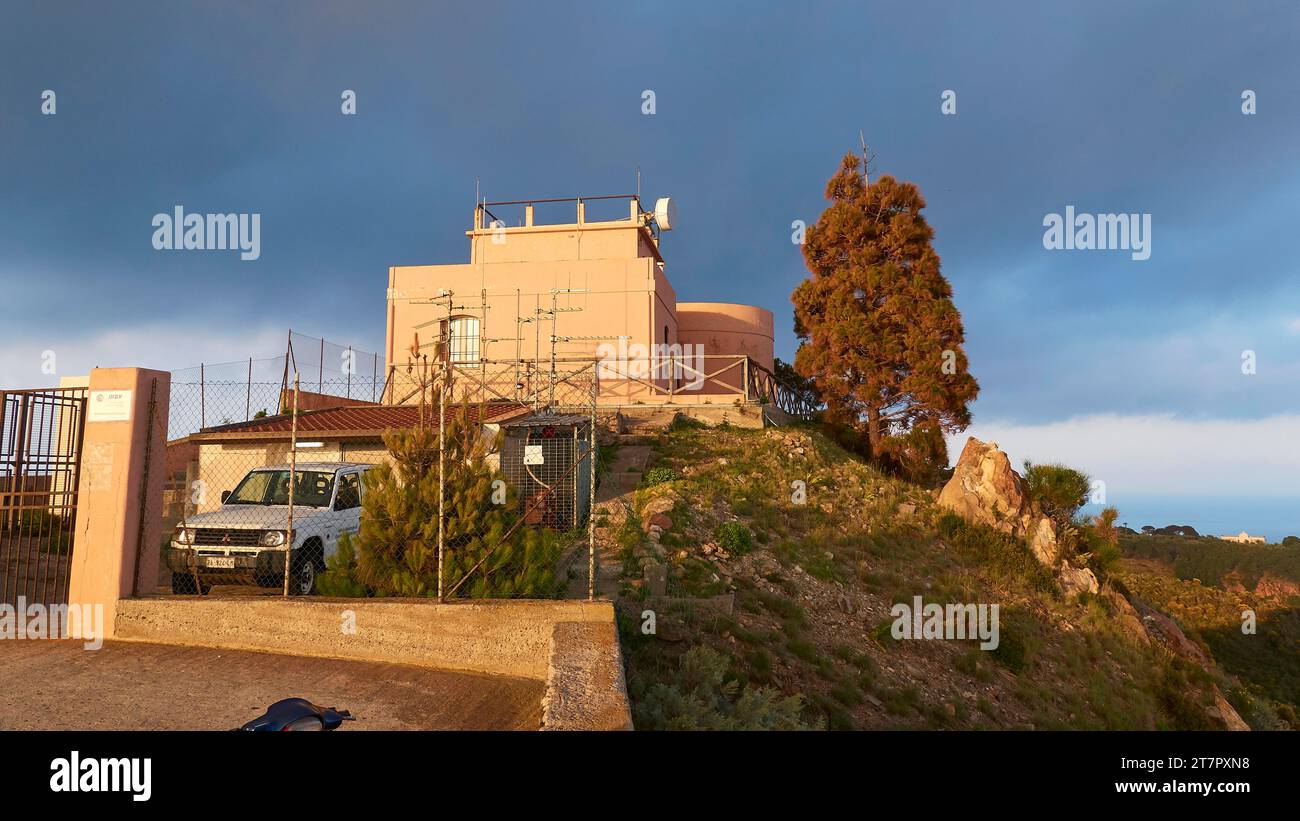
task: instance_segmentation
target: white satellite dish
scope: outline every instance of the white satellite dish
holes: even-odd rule
[[[678,219],[676,204],[671,197],[663,197],[656,200],[654,212],[655,221],[661,231],[667,231],[672,230]]]

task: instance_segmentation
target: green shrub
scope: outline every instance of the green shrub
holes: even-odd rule
[[[940,515],[936,525],[937,530],[941,538],[950,542],[955,540],[958,534],[965,525],[965,520],[959,515],[950,511],[946,511]]]
[[[855,707],[863,701],[863,695],[857,683],[848,678],[839,682],[831,688],[830,693],[835,700],[847,707]]]
[[[1019,675],[1026,670],[1041,642],[1037,623],[1032,615],[1016,608],[1001,608],[999,614],[998,647],[988,652],[993,659],[1014,674]]]
[[[739,555],[749,552],[752,548],[753,539],[752,534],[748,527],[739,522],[723,522],[716,527],[714,535],[719,545],[731,553]]]
[[[647,487],[655,486],[663,483],[675,481],[681,478],[679,473],[671,468],[663,466],[657,466],[648,470],[643,476],[643,485]]]
[[[980,661],[981,661],[981,652],[978,648],[969,651],[955,660],[954,665],[955,669],[971,677],[978,677],[981,671]]]
[[[821,657],[820,652],[815,644],[806,640],[792,637],[788,637],[787,646],[794,655],[805,662],[814,663],[818,662]]]
[[[1079,548],[1089,553],[1086,566],[1093,571],[1099,580],[1106,579],[1121,557],[1121,551],[1117,542],[1104,537],[1104,528],[1094,525],[1085,525],[1081,524],[1079,528],[1079,537],[1081,541]]]
[[[1204,672],[1180,658],[1174,658],[1166,665],[1158,682],[1157,693],[1166,711],[1172,719],[1172,730],[1224,730],[1222,722],[1210,716],[1205,705],[1197,697],[1205,689]]]
[[[937,528],[942,539],[963,554],[990,569],[1001,571],[1009,576],[1023,578],[1042,593],[1054,593],[1057,588],[1053,576],[1034,556],[1024,543],[1008,535],[982,525],[969,523],[954,513],[945,513],[938,519]]]
[[[727,582],[717,572],[717,568],[709,562],[692,557],[681,562],[680,566],[682,573],[681,578],[672,580],[676,585],[680,585],[680,590],[693,597],[706,598],[725,593],[728,587]]]
[[[635,707],[635,724],[640,729],[673,730],[797,730],[816,729],[802,720],[803,702],[799,695],[784,697],[774,688],[746,686],[742,691],[737,680],[729,676],[730,660],[707,646],[697,646],[685,653],[669,682],[659,682],[650,686]]]
[[[888,713],[897,716],[905,716],[920,708],[920,688],[912,684],[898,689],[882,688],[878,694]]]
[[[757,648],[747,655],[746,659],[748,662],[752,672],[753,678],[765,682],[770,680],[773,670],[771,655],[765,650],[761,648]]]
[[[806,615],[801,605],[794,600],[758,588],[754,593],[761,603],[767,610],[783,620],[792,621],[801,626],[806,622]]]
[[[812,698],[813,706],[823,712],[828,729],[832,731],[852,731],[854,726],[851,714],[837,701],[832,697],[819,693],[813,693]]]
[[[1003,627],[998,647],[993,650],[989,651],[994,660],[1016,675],[1024,671],[1027,661],[1027,653],[1025,645],[1021,638],[1011,631],[1007,631]]]
[[[1066,527],[1073,519],[1079,508],[1086,503],[1091,489],[1089,476],[1072,468],[1058,464],[1036,465],[1026,461],[1024,479],[1028,493],[1046,515],[1055,520],[1060,530]]]

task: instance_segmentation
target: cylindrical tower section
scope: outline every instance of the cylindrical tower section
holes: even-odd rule
[[[773,369],[774,346],[774,320],[772,312],[760,307],[733,303],[679,302],[677,306],[678,340],[683,345],[699,346],[703,349],[706,374],[715,372],[729,364],[724,357],[746,356],[769,370]],[[742,386],[741,368],[737,368],[716,380],[737,388]],[[711,383],[703,386],[703,392],[710,393],[720,392],[721,386]]]

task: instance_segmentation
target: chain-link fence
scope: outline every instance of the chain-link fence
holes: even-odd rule
[[[283,384],[286,389],[292,386],[293,375],[298,373],[301,394],[313,394],[322,398],[304,402],[304,406],[328,400],[341,398],[352,401],[380,402],[385,379],[384,364],[381,355],[290,331],[286,353],[287,366],[284,373]]]
[[[162,517],[164,535],[157,591],[173,594],[403,596],[454,598],[591,596],[595,569],[591,513],[595,476],[595,406],[599,390],[596,363],[478,362],[470,368],[442,359],[388,372],[374,362],[369,383],[346,371],[306,383],[300,371],[277,383],[260,375],[255,359],[242,380],[212,380],[205,365],[197,382],[175,373],[168,417],[155,422],[167,431],[167,451],[149,467],[167,472],[163,497],[150,502],[146,515]]]
[[[290,393],[297,375],[299,382],[300,410],[309,410],[349,404],[376,403],[383,401],[386,376],[383,361],[379,354],[290,331],[287,335],[285,353],[276,357],[250,358],[217,363],[206,363],[172,372],[173,398],[183,400],[184,412],[172,415],[168,425],[168,441],[179,439],[205,428],[283,414],[290,411]]]
[[[209,592],[214,585],[282,593],[310,590],[348,510],[347,488],[360,482],[360,471],[338,457],[314,451],[307,457],[294,444],[293,390],[283,391],[278,384],[207,381],[199,383],[173,381],[167,421],[168,442],[163,459],[150,465],[150,470],[165,470],[164,490],[155,512],[163,521],[161,576],[156,582],[162,590],[180,594]],[[240,422],[223,413],[216,420],[207,417],[217,409],[246,405],[250,392],[267,402]],[[280,413],[280,403],[287,392],[287,413]]]

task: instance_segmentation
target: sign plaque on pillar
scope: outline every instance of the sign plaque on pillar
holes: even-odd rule
[[[133,404],[133,390],[101,390],[91,391],[87,405],[88,410],[87,417],[87,422],[105,422],[130,421]]]

